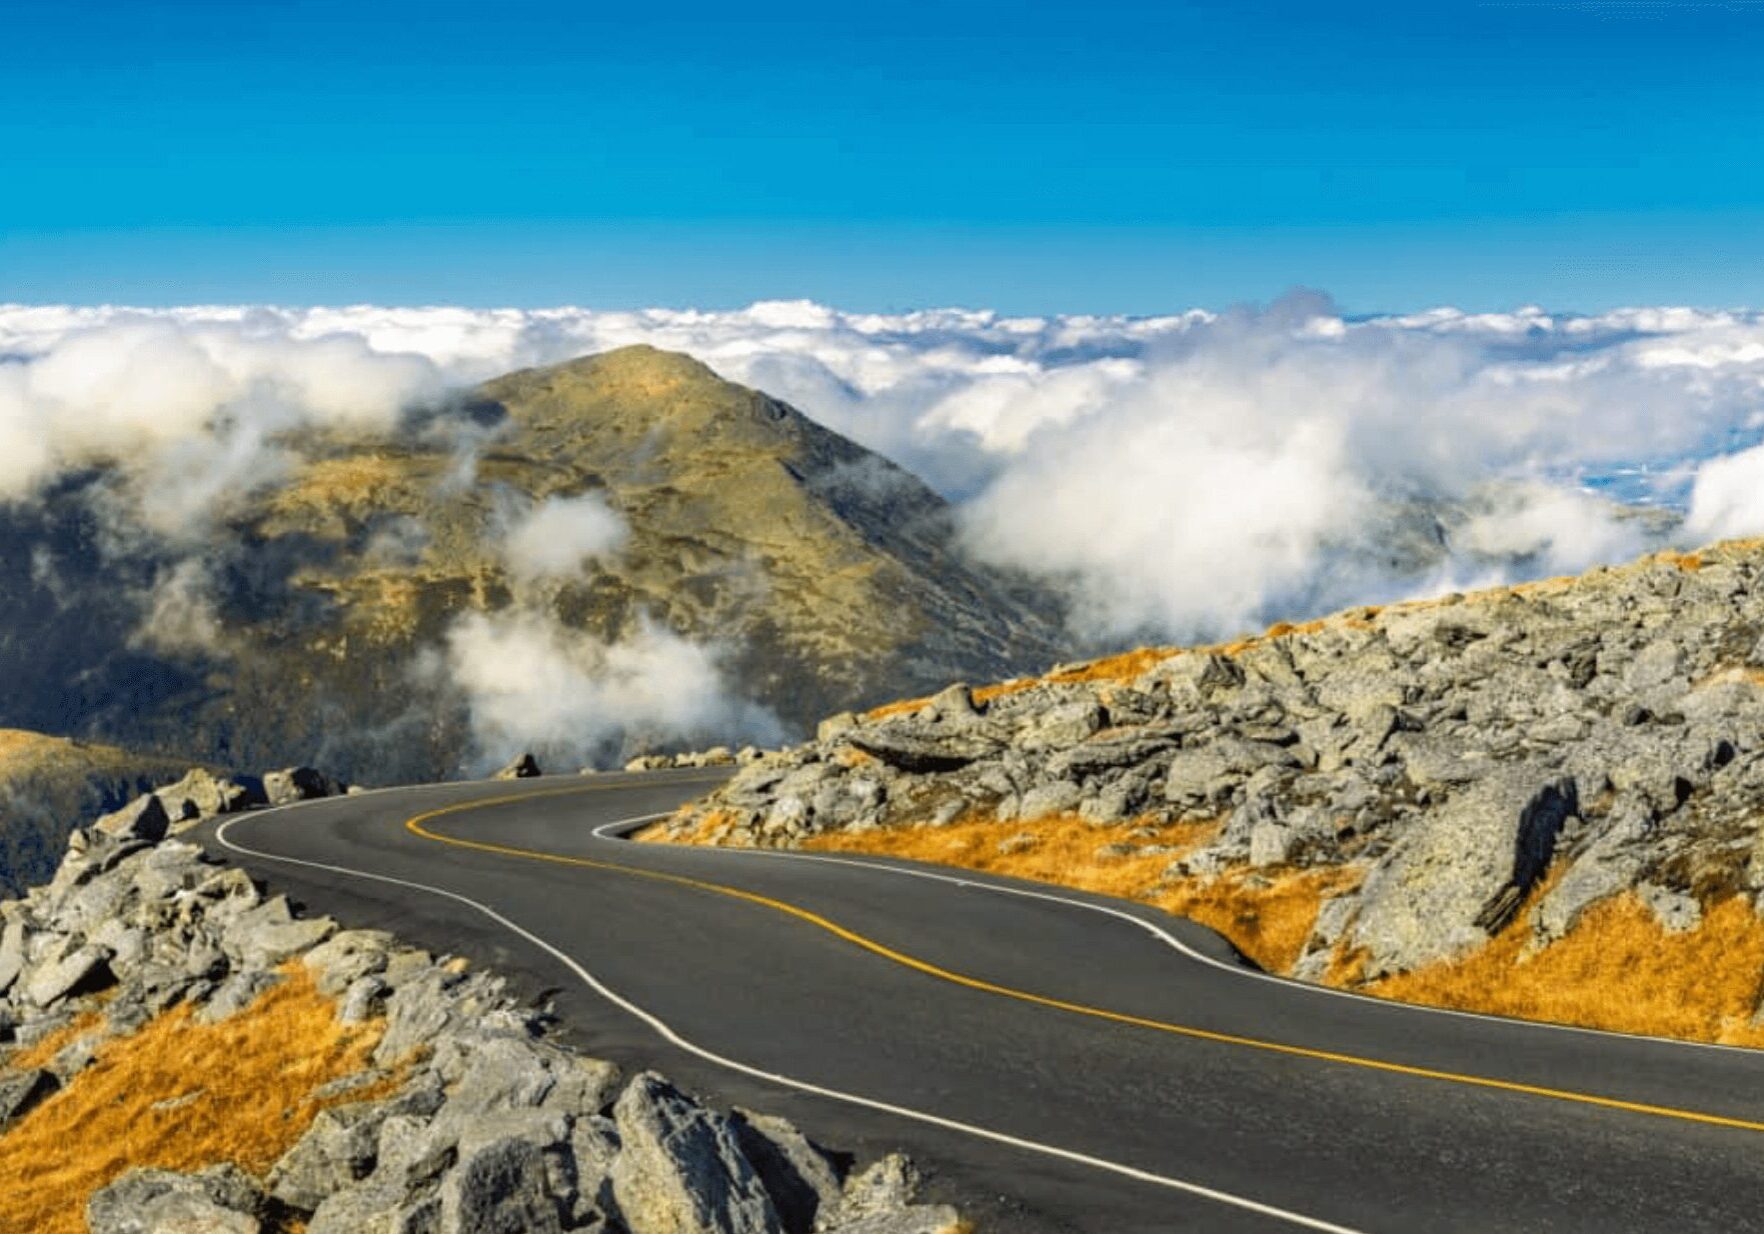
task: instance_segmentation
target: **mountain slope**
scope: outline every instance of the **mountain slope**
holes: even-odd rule
[[[673,840],[880,852],[1024,875],[1147,900],[1213,925],[1268,970],[1383,995],[1610,1028],[1764,1045],[1764,543],[1736,542],[1520,587],[1345,613],[1221,647],[1147,650],[972,692],[964,686],[824,726],[821,740],[756,764],[662,832]]]
[[[173,760],[133,754],[115,747],[78,742],[19,730],[0,730],[0,890],[15,893],[51,874],[64,853],[67,833],[73,825],[119,807],[123,802],[183,774],[187,765]]]
[[[451,652],[462,619],[479,612],[508,618],[507,637],[491,649],[508,662],[515,635],[587,650],[617,667],[621,647],[661,629],[717,656],[729,694],[758,702],[793,728],[851,699],[878,700],[905,683],[928,687],[951,676],[1005,675],[1060,658],[1055,606],[1016,581],[967,561],[954,545],[947,505],[915,478],[767,396],[724,381],[686,356],[637,347],[496,379],[448,406],[413,416],[395,435],[333,435],[278,442],[281,470],[256,477],[197,541],[144,534],[129,518],[127,478],[103,471],[71,477],[37,503],[0,511],[0,672],[14,687],[0,702],[0,723],[100,738],[238,766],[317,762],[366,781],[436,778],[507,755],[489,748]],[[539,512],[594,501],[619,533],[562,568],[532,574],[517,560],[515,534]],[[662,699],[656,725],[602,736],[600,757],[684,736]],[[692,736],[711,736],[733,709],[711,715]],[[493,687],[505,663],[481,666]]]

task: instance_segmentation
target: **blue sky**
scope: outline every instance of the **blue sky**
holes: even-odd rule
[[[1764,303],[1763,4],[1727,3],[1162,4],[620,5],[530,3],[63,3],[12,8],[0,78],[0,300],[347,302],[731,306],[760,298],[812,297],[855,309],[967,303],[1017,311],[1157,311],[1271,298],[1293,284],[1324,287],[1352,311],[1532,303],[1591,310],[1623,303]]]

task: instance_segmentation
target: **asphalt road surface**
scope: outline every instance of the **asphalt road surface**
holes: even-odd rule
[[[633,821],[668,810],[715,784],[715,774],[678,772],[393,789],[239,817],[199,833],[209,846],[309,907],[502,970],[525,997],[551,1001],[571,1042],[631,1068],[654,1067],[712,1099],[790,1116],[814,1139],[865,1158],[900,1147],[926,1168],[934,1197],[961,1204],[985,1233],[1063,1231],[1764,1231],[1764,1052],[1702,1047],[1396,1006],[1266,977],[1238,965],[1218,937],[1190,923],[1120,901],[892,861],[638,845],[618,837]]]

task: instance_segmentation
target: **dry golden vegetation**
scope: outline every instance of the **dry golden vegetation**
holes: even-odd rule
[[[122,750],[109,746],[97,745],[15,729],[0,729],[0,780],[76,761],[90,764],[96,770],[109,770],[122,767],[129,759]]]
[[[378,455],[366,454],[312,462],[302,469],[290,484],[274,498],[278,509],[339,507],[349,509],[372,502],[387,490],[410,483],[411,462]]]
[[[1634,896],[1626,894],[1591,908],[1565,939],[1533,952],[1527,910],[1488,945],[1453,961],[1362,985],[1354,956],[1338,956],[1329,983],[1395,1000],[1626,1032],[1736,1045],[1764,1046],[1764,1026],[1751,1022],[1764,984],[1764,922],[1738,897],[1709,909],[1700,929],[1669,934]],[[1070,818],[1030,823],[967,822],[815,836],[804,845],[811,850],[867,853],[955,866],[1140,900],[1210,926],[1266,971],[1287,974],[1299,956],[1324,901],[1352,889],[1360,875],[1353,869],[1234,871],[1216,879],[1161,881],[1160,875],[1176,854],[1104,856],[1097,850],[1119,833]],[[1145,842],[1182,849],[1206,842],[1217,824],[1180,824],[1146,829]],[[1553,877],[1534,890],[1527,907],[1548,890]]]
[[[186,1006],[164,1013],[137,1032],[102,1044],[94,1062],[67,1086],[0,1135],[0,1228],[36,1234],[82,1234],[88,1196],[134,1167],[154,1167],[187,1171],[229,1161],[260,1177],[303,1134],[323,1105],[313,1094],[321,1085],[365,1071],[384,1028],[378,1022],[346,1027],[337,1021],[335,1003],[319,993],[301,965],[284,969],[285,979],[235,1016],[212,1026],[196,1022]],[[377,1095],[372,1088],[351,1092],[344,1101]]]
[[[1764,974],[1764,924],[1745,901],[1733,897],[1709,909],[1700,928],[1676,934],[1666,932],[1637,897],[1626,894],[1591,907],[1568,936],[1533,954],[1526,954],[1529,929],[1522,918],[1487,945],[1459,959],[1369,984],[1364,992],[1398,1000],[1619,1031],[1746,1046],[1764,1046],[1764,1027],[1752,1024]]]
[[[726,811],[712,810],[692,818],[692,825],[689,831],[677,833],[670,829],[679,818],[691,815],[691,806],[684,807],[671,819],[665,819],[638,830],[632,837],[637,842],[688,845],[717,844],[733,821]]]
[[[1228,937],[1246,955],[1268,971],[1285,972],[1291,967],[1310,932],[1322,901],[1354,886],[1358,873],[1343,869],[1244,871],[1209,881],[1162,882],[1163,872],[1180,853],[1206,842],[1217,833],[1218,823],[1145,824],[1133,830],[1133,845],[1151,845],[1167,851],[1114,853],[1102,851],[1125,834],[1122,828],[1100,828],[1076,817],[1061,817],[1031,823],[972,821],[855,833],[834,831],[811,838],[803,847],[816,851],[861,852],[950,865],[1140,900],[1207,924]]]
[[[300,581],[313,589],[330,593],[342,604],[349,617],[349,633],[361,635],[376,643],[395,644],[408,640],[417,633],[421,618],[421,606],[431,580],[404,570],[363,570],[350,577],[330,577],[314,574],[303,575]]]

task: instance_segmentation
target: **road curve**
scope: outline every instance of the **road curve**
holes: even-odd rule
[[[719,1099],[788,1115],[817,1139],[867,1156],[899,1146],[930,1168],[937,1196],[962,1204],[986,1231],[1619,1231],[1764,1230],[1764,1052],[1687,1045],[1395,1006],[1268,978],[1237,967],[1214,934],[1146,908],[1044,887],[878,860],[632,845],[617,825],[668,810],[716,783],[714,774],[681,772],[394,789],[239,817],[196,833],[205,844],[311,907],[500,969],[530,996],[552,998],[573,1041],[629,1067],[654,1066]]]

